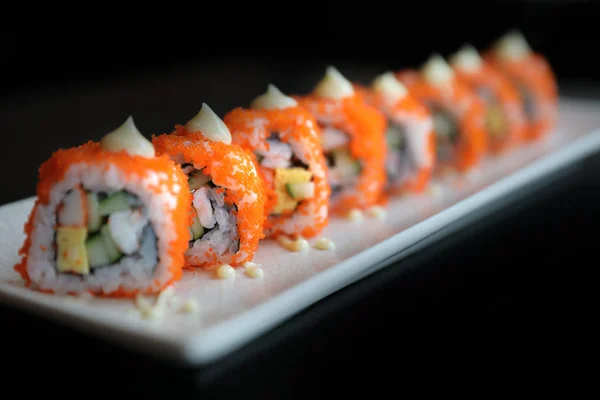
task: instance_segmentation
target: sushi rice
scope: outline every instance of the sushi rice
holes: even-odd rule
[[[78,148],[57,151],[53,158],[42,166],[37,200],[26,227],[28,238],[21,251],[25,257],[15,269],[41,290],[59,293],[80,293],[85,291],[108,295],[129,296],[141,291],[155,293],[170,282],[179,278],[182,261],[177,245],[181,232],[177,226],[185,221],[185,214],[182,208],[185,199],[183,175],[168,158],[144,159],[140,162],[153,168],[140,168],[132,171],[128,168],[136,158],[123,153],[111,155],[99,148],[97,143],[91,142]],[[69,198],[82,188],[92,193],[116,193],[122,191],[129,193],[138,203],[137,213],[125,211],[111,213],[108,217],[107,225],[113,240],[123,255],[116,262],[96,267],[89,266],[89,273],[59,272],[57,268],[56,231],[57,223],[79,222],[80,207]],[[68,160],[75,160],[63,170],[56,167]],[[133,217],[137,215],[137,222]]]
[[[232,132],[233,142],[248,150],[252,156],[264,185],[267,198],[265,209],[265,236],[270,237],[282,234],[293,236],[314,237],[326,226],[329,215],[329,199],[330,191],[326,176],[327,168],[320,142],[318,127],[315,119],[309,112],[297,106],[280,109],[246,109],[238,108],[233,110],[225,116],[224,121]],[[299,188],[297,194],[291,188]]]
[[[259,177],[249,154],[236,145],[209,140],[200,132],[190,132],[183,126],[177,125],[174,132],[153,137],[153,143],[159,154],[169,155],[181,168],[188,178],[188,187],[192,195],[189,223],[188,248],[185,252],[186,266],[213,268],[225,263],[235,267],[252,260],[260,239],[264,237],[263,231],[265,194]]]

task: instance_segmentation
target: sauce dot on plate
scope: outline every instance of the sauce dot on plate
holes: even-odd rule
[[[299,252],[308,249],[309,245],[306,239],[300,237],[295,240],[292,240],[287,237],[283,235],[279,235],[277,238],[278,242],[287,250],[293,252]]]
[[[228,279],[234,276],[235,275],[235,271],[233,267],[231,265],[227,264],[223,264],[216,269],[216,274],[219,279]]]
[[[438,197],[442,195],[443,193],[443,188],[441,185],[433,183],[432,182],[427,190],[427,192],[428,194],[434,197]]]
[[[335,249],[335,243],[328,238],[324,237],[320,237],[315,243],[313,247],[319,250],[331,250]]]
[[[380,206],[373,206],[367,210],[367,215],[372,218],[379,219],[383,218],[386,214],[386,212],[384,208]]]
[[[183,305],[181,309],[182,312],[188,314],[193,314],[197,312],[198,308],[197,302],[193,299],[188,299]]]
[[[263,270],[260,268],[256,266],[251,266],[246,268],[246,275],[251,278],[255,279],[262,278],[264,274]]]
[[[357,209],[353,209],[347,214],[346,218],[352,221],[361,221],[363,218],[363,213],[361,210]]]

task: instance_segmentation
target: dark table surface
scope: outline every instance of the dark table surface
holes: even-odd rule
[[[181,369],[84,335],[61,326],[54,321],[31,316],[1,305],[3,347],[1,360],[11,369],[3,375],[7,386],[13,381],[23,385],[28,374],[34,374],[41,384],[27,389],[45,391],[46,383],[77,382],[83,386],[97,384],[99,377],[110,378],[110,384],[99,385],[94,392],[108,395],[118,388],[132,394],[165,395],[194,398],[200,394],[226,398],[303,397],[318,390],[345,391],[369,382],[376,386],[409,385],[415,378],[440,374],[444,376],[472,377],[482,375],[489,379],[508,366],[512,373],[564,369],[560,358],[582,344],[587,323],[578,317],[587,306],[581,295],[597,263],[585,261],[597,252],[597,236],[585,234],[597,229],[600,213],[597,206],[600,200],[600,156],[593,156],[575,171],[557,177],[458,232],[438,240],[422,251],[328,297],[231,355],[206,368]]]

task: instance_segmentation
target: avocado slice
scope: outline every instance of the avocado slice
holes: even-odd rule
[[[491,137],[495,139],[499,139],[503,137],[506,132],[504,113],[500,105],[489,106],[488,112],[486,116],[486,123],[490,133]]]

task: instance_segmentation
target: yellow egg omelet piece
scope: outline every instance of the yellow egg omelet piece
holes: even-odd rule
[[[289,184],[305,183],[310,182],[312,176],[311,172],[303,168],[275,168],[275,189],[277,197],[277,202],[275,207],[272,212],[274,214],[280,214],[289,211],[294,210],[298,202],[299,201],[293,199],[288,193],[286,185]]]
[[[57,254],[57,268],[59,272],[74,272],[80,274],[89,274],[90,270],[88,262],[85,244],[87,236],[87,229],[84,227],[77,227],[66,226],[62,227],[58,227],[56,232]]]

